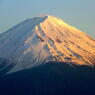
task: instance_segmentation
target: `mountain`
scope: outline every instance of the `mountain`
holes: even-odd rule
[[[0,35],[0,74],[16,72],[17,71],[31,68],[32,67],[37,66],[41,64],[44,64],[51,61],[58,62],[66,62],[72,66],[72,64],[71,63],[79,65],[84,65],[93,66],[95,63],[95,40],[86,34],[71,26],[67,24],[62,20],[59,18],[52,16],[45,16],[41,17],[37,17],[30,19],[28,19],[15,26],[7,31]]]

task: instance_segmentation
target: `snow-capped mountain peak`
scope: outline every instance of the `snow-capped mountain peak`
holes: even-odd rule
[[[95,63],[95,40],[91,38],[91,37],[75,28],[65,23],[62,19],[54,17],[55,16],[42,16],[40,17],[36,17],[32,19],[28,19],[12,28],[0,36],[0,57],[3,61],[3,59],[7,59],[8,61],[8,63],[3,66],[0,71],[2,71],[9,67],[9,66],[13,67],[7,72],[11,72],[18,71],[24,69],[30,68],[34,66],[36,66],[40,64],[45,63],[48,61],[54,61],[72,63],[80,65],[94,65]],[[4,64],[1,61],[0,65]]]

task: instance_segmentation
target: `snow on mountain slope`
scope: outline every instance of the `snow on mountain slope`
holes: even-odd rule
[[[14,66],[7,72],[13,72],[18,71],[24,69],[30,68],[34,66],[38,65],[44,62],[44,63],[48,61],[57,61],[66,62],[70,63],[71,62],[75,64],[82,65],[94,65],[95,63],[95,40],[91,38],[91,37],[75,28],[67,24],[63,21],[60,19],[53,16],[45,16],[41,17],[36,17],[32,19],[29,19],[17,25],[0,36],[0,58],[4,59],[8,59],[9,61],[7,65],[4,65],[0,71],[2,71],[7,68],[11,64]],[[1,61],[0,66],[3,64]]]

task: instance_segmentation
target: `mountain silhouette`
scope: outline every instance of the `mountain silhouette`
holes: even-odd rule
[[[41,66],[34,67],[30,69],[20,71],[10,74],[4,76],[0,76],[0,95],[95,95],[95,68],[93,67],[85,66],[75,65],[72,63],[70,63],[74,65],[70,66],[68,63],[64,63],[60,62],[59,63],[55,62],[48,62],[48,63],[40,65]]]

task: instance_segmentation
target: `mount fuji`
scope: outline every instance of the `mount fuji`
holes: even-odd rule
[[[39,17],[35,17],[31,19],[28,19],[22,22],[5,32],[0,35],[0,74],[10,73],[22,70],[31,68],[35,66],[39,66],[39,65],[47,63],[51,61],[58,62],[65,62],[72,66],[73,66],[73,64],[77,65],[81,65],[94,66],[95,64],[95,40],[85,33],[71,26],[66,23],[61,19],[53,16],[41,16]]]

